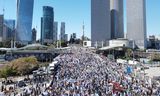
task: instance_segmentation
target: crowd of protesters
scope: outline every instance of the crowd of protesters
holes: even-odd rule
[[[6,83],[2,82],[0,85],[1,85],[0,96],[37,96],[45,94],[45,96],[50,96],[48,90],[49,92],[48,88],[49,84],[48,86],[49,83],[48,80],[47,80],[44,78],[45,76],[38,78],[33,77],[32,79],[28,80],[26,80],[26,78],[23,80],[15,82],[10,83]],[[47,79],[49,79],[48,77]]]
[[[134,69],[133,67],[131,71],[130,65],[126,64],[119,64],[115,62],[110,60],[106,57],[100,54],[96,54],[91,50],[86,48],[78,47],[71,47],[71,49],[67,52],[69,53],[62,54],[55,58],[54,60],[59,62],[55,65],[55,67],[51,81],[51,84],[50,82],[49,87],[46,82],[41,82],[30,84],[33,85],[29,87],[25,87],[21,92],[17,93],[15,93],[15,91],[13,96],[150,96],[154,95],[156,96],[160,96],[160,89],[158,85],[150,81],[150,79],[145,78],[144,74],[139,75],[139,73],[135,74]]]
[[[103,55],[99,55],[94,53],[88,49],[84,48],[80,48],[74,47],[71,50],[71,54],[65,54],[58,56],[58,57],[54,59],[59,62],[55,73],[51,87],[51,91],[52,96],[150,96],[154,94],[158,95],[160,93],[155,93],[152,84],[148,79],[142,78],[139,76],[135,76],[134,72],[127,72],[127,69],[128,65],[126,64],[119,64],[110,60],[104,56]]]

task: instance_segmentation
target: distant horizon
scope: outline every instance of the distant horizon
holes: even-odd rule
[[[50,6],[54,8],[54,20],[58,22],[58,36],[57,36],[59,39],[60,28],[60,24],[61,22],[65,22],[66,24],[66,34],[69,34],[68,37],[69,38],[70,38],[70,34],[74,33],[76,33],[78,38],[80,38],[81,37],[83,33],[82,31],[83,21],[85,25],[85,36],[91,38],[91,8],[90,0],[81,0],[77,1],[73,0],[68,0],[67,2],[63,0],[44,0],[46,1],[40,0],[35,0],[34,3],[34,9],[32,28],[36,28],[37,30],[37,39],[40,39],[40,30],[41,24],[40,19],[42,16],[42,11],[43,13],[42,6]],[[146,0],[146,9],[147,27],[147,37],[149,37],[151,35],[159,36],[160,38],[160,14],[159,10],[160,8],[159,3],[160,5],[160,0]],[[15,19],[16,21],[16,0],[0,0],[0,14],[3,14],[3,8],[5,9],[4,16],[5,19]],[[124,0],[124,32],[126,35],[126,0]]]

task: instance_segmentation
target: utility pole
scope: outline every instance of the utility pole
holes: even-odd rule
[[[103,49],[104,42],[102,40],[102,47]]]
[[[83,22],[83,26],[82,27],[83,31],[82,42],[84,42],[84,33],[85,29],[84,20]]]
[[[96,46],[96,50],[98,46],[97,44],[97,41],[95,42],[96,44],[95,43]]]
[[[17,37],[16,39],[17,34],[15,33],[17,33],[17,29],[15,27],[14,32],[14,38],[13,36],[14,40],[14,48],[16,48],[16,41]]]
[[[135,45],[135,41],[133,39],[133,63],[134,61],[135,55],[134,57],[135,54],[134,53]]]
[[[56,45],[58,49],[58,41],[56,41]]]
[[[61,48],[62,36],[62,34],[60,34],[60,48]]]

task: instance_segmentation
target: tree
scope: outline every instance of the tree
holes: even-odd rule
[[[9,40],[6,40],[2,42],[0,42],[0,47],[11,48],[11,39],[7,39]]]
[[[16,75],[16,71],[12,69],[9,65],[7,65],[3,67],[0,71],[0,76],[1,78],[5,78],[7,81],[7,77],[11,76]]]
[[[125,57],[128,59],[130,59],[133,54],[132,53],[132,49],[127,49],[126,52],[125,56],[126,55]]]
[[[20,48],[25,46],[26,45],[18,42],[16,42],[16,43],[16,47],[19,48]]]
[[[160,61],[160,54],[156,53],[153,53],[153,55],[152,53],[150,57],[151,61]]]
[[[7,77],[11,76],[20,75],[27,75],[33,71],[34,69],[38,69],[39,65],[38,67],[38,62],[36,58],[33,56],[29,57],[26,57],[17,59],[12,61],[8,64],[4,66],[4,67],[0,69],[0,78],[5,78],[7,81]]]
[[[68,42],[63,40],[61,42],[61,46],[63,47],[67,47]]]
[[[26,75],[30,73],[33,69],[38,67],[38,63],[37,59],[33,56],[30,57],[26,57],[17,59],[10,62],[11,69],[12,67],[15,71],[16,69],[17,74],[22,75]]]
[[[7,81],[8,74],[6,69],[1,69],[0,72],[0,78],[5,78]]]
[[[90,41],[90,39],[86,36],[83,37],[82,35],[81,40],[88,41]]]

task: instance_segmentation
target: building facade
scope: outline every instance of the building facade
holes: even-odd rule
[[[15,20],[4,20],[3,29],[3,41],[8,40],[10,40],[13,39],[11,40],[15,39]]]
[[[61,22],[60,35],[60,40],[65,40],[65,22]]]
[[[159,50],[160,48],[160,39],[158,38],[156,37],[158,36],[152,35],[148,37],[150,38],[147,39],[147,49],[155,49]]]
[[[127,7],[126,5],[127,13],[127,39],[132,40],[134,40],[137,47],[141,49],[143,49],[147,47],[147,38],[146,40],[147,36],[146,23],[146,0],[126,0]]]
[[[47,6],[43,6],[43,17],[41,19],[41,36],[42,44],[47,43],[53,43],[53,29],[54,25],[53,27],[54,21],[54,14],[53,7]]]
[[[3,28],[4,16],[2,15],[0,15],[0,42],[2,42],[3,36]]]
[[[64,41],[68,41],[68,34],[65,34],[64,37]]]
[[[54,26],[53,29],[54,27],[53,34],[53,42],[55,42],[59,39],[57,39],[58,33],[58,22],[54,22]]]
[[[37,31],[34,27],[32,30],[32,43],[36,43]]]
[[[111,38],[111,27],[110,20],[111,22],[110,17],[110,0],[91,0],[91,38],[92,46],[99,46],[99,45],[101,46],[102,45],[101,42],[104,42],[105,45],[109,45],[107,44]]]
[[[111,21],[111,38],[114,39],[120,38],[124,38],[124,30],[123,15],[123,0],[110,0],[110,7]]]
[[[43,35],[42,31],[43,23],[43,17],[41,17],[41,28],[40,32],[41,30],[40,37],[40,41],[42,45],[43,43],[42,38],[43,40],[42,36],[43,38],[42,34]]]
[[[17,0],[17,18],[16,33],[16,37],[17,41],[21,42],[22,43],[27,43],[32,41],[32,24],[33,12],[34,0]]]
[[[73,33],[72,35],[75,40],[77,38],[76,33]]]

